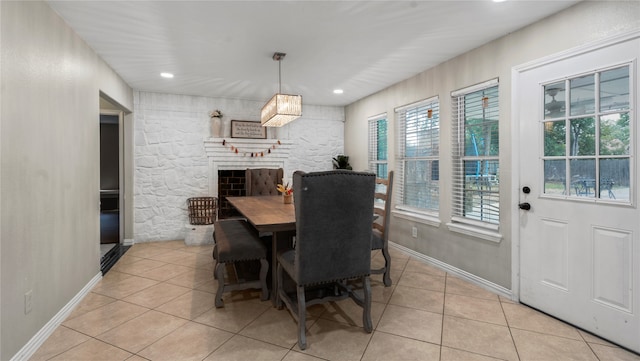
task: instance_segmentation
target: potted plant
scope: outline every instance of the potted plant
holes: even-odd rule
[[[350,164],[349,163],[349,157],[345,155],[337,155],[337,156],[333,158],[333,165],[334,169],[343,169],[352,170],[352,168]]]
[[[289,185],[288,183],[284,185],[280,184],[277,184],[277,189],[283,196],[283,202],[286,204],[291,204],[292,202],[292,198],[293,190]]]

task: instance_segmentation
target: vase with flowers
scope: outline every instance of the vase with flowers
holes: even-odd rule
[[[209,112],[209,115],[212,121],[211,124],[211,135],[213,138],[217,138],[221,137],[222,119],[223,115],[221,111],[216,109],[216,110]]]
[[[293,190],[289,185],[288,183],[284,185],[280,184],[277,184],[277,190],[281,193],[283,194],[283,202],[286,204],[291,204],[292,202],[292,198]]]

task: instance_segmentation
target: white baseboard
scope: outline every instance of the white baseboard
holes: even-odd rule
[[[489,291],[512,300],[513,296],[512,291],[504,287],[477,276],[466,271],[459,269],[448,264],[415,251],[390,241],[389,246],[418,259],[428,264],[436,267],[446,272]]]
[[[100,272],[87,283],[80,292],[75,295],[68,303],[31,338],[21,349],[11,359],[11,361],[21,361],[30,359],[33,355],[56,329],[69,315],[73,310],[102,278],[102,273]]]
[[[131,246],[135,243],[134,239],[124,239],[122,245],[125,246]]]

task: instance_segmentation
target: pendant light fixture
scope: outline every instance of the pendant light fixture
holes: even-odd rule
[[[273,56],[273,61],[278,61],[279,87],[278,93],[273,96],[263,107],[261,113],[261,125],[268,127],[280,127],[296,119],[302,115],[302,95],[290,95],[281,93],[281,60],[285,57],[286,53],[275,52]]]

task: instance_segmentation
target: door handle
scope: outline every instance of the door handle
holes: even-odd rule
[[[525,202],[523,203],[521,203],[518,205],[520,209],[524,210],[528,210],[527,211],[531,209],[531,205],[529,203]]]

